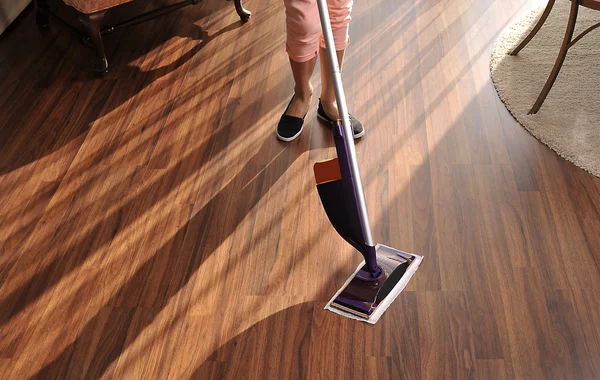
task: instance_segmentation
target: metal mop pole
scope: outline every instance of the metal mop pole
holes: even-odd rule
[[[348,153],[352,174],[352,181],[357,199],[362,230],[366,245],[372,247],[374,246],[371,231],[363,188],[357,161],[352,127],[349,118],[346,101],[341,78],[341,74],[337,57],[329,15],[326,0],[317,0],[323,34],[333,79],[333,83],[337,105],[342,122],[344,142]]]

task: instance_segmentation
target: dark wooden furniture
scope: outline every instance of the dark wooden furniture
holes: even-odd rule
[[[532,107],[528,114],[536,114],[542,105],[550,91],[557,77],[564,62],[568,49],[572,46],[588,33],[600,26],[600,23],[595,24],[588,28],[573,39],[573,35],[578,13],[579,6],[587,7],[591,9],[600,10],[600,0],[570,0],[572,1],[570,14],[565,34],[559,53],[552,70],[536,101]],[[549,0],[549,1],[543,13],[535,26],[529,34],[510,54],[514,56],[518,54],[531,40],[538,32],[547,19],[554,5],[555,0]]]
[[[110,70],[103,42],[103,36],[112,33],[117,30],[154,19],[165,14],[190,5],[198,4],[200,0],[183,0],[177,3],[146,12],[113,25],[103,27],[102,23],[105,16],[108,11],[119,6],[132,1],[133,0],[61,0],[66,4],[77,10],[79,19],[85,29],[85,33],[71,25],[61,17],[48,6],[48,0],[34,0],[36,11],[37,24],[41,27],[47,27],[50,17],[71,33],[78,37],[81,41],[95,50],[96,54],[94,65],[94,73],[102,77]],[[249,20],[251,13],[243,7],[242,0],[234,0],[236,11],[243,22]]]

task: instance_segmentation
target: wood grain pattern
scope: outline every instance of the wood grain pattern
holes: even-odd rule
[[[102,81],[89,76],[87,52],[56,25],[40,34],[30,8],[0,40],[0,241],[0,379],[51,378],[186,379],[575,379],[600,378],[600,181],[563,160],[519,127],[498,99],[489,78],[488,61],[494,39],[516,14],[526,10],[526,0],[440,1],[419,0],[355,2],[344,76],[349,108],[365,124],[366,136],[356,145],[374,234],[377,241],[426,256],[413,281],[374,327],[357,323],[322,309],[361,259],[331,228],[315,189],[312,163],[334,156],[331,131],[316,120],[315,106],[308,112],[304,134],[290,145],[275,139],[275,124],[294,90],[285,47],[284,9],[281,0],[253,0],[253,19],[243,26],[226,1],[212,0],[105,38],[113,69]],[[163,0],[154,0],[138,6],[159,7]],[[321,88],[315,71],[315,101]]]
[[[0,378],[8,378],[8,376],[12,370],[12,365],[13,363],[11,359],[10,359],[2,358],[4,359],[0,359]]]

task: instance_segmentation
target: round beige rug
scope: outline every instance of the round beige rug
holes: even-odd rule
[[[516,56],[508,55],[520,42],[534,26],[546,5],[544,0],[502,32],[494,48],[490,62],[491,76],[500,98],[518,122],[537,138],[567,160],[595,175],[600,177],[600,29],[594,30],[569,49],[562,69],[552,89],[538,113],[534,115],[527,115],[543,86],[553,66],[559,51],[568,21],[571,1],[566,0],[557,0],[547,21],[531,42]],[[600,11],[580,7],[574,36],[600,20]]]

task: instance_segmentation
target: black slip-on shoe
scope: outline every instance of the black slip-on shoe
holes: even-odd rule
[[[303,129],[304,118],[294,117],[286,114],[295,96],[295,94],[290,101],[283,114],[278,124],[277,129],[277,138],[282,141],[287,142],[293,141],[295,139],[300,135]]]
[[[359,120],[354,117],[353,115],[349,114],[349,118],[352,126],[354,135],[354,139],[357,139],[363,136],[365,132],[363,127]],[[324,110],[320,98],[319,100],[318,109],[317,113],[317,117],[321,120],[327,123],[332,127],[336,127],[336,121],[328,116]]]

